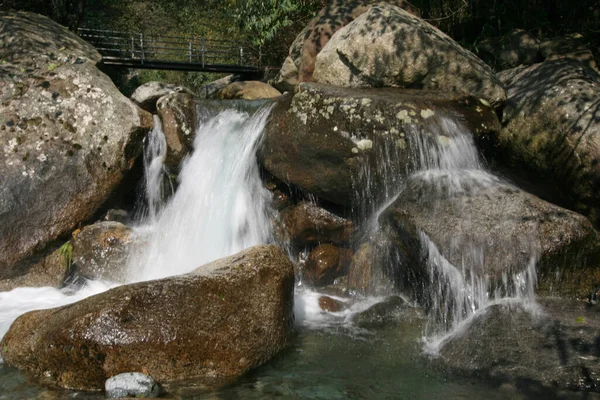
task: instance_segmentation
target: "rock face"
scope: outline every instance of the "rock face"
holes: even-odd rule
[[[491,109],[473,98],[454,97],[448,93],[403,90],[391,88],[379,89],[347,89],[311,83],[302,83],[297,94],[283,96],[273,108],[259,154],[259,159],[267,171],[282,181],[296,186],[333,203],[350,207],[357,204],[357,200],[375,204],[383,186],[396,187],[413,165],[413,161],[418,155],[414,148],[419,136],[437,128],[440,116],[445,114],[460,115],[468,130],[477,131],[481,135],[501,129],[496,116]]]
[[[556,189],[549,197],[556,202],[586,215],[600,227],[600,74],[575,60],[549,60],[505,75],[508,91],[508,100],[503,120],[505,126],[499,135],[491,135],[491,153],[502,163],[511,167],[515,174],[535,181],[547,183],[547,187]]]
[[[96,50],[73,34],[45,17],[30,13],[1,13],[0,18],[1,97],[0,116],[0,174],[2,181],[0,192],[0,278],[23,274],[27,264],[23,260],[70,230],[77,224],[90,218],[122,180],[124,174],[132,165],[141,148],[141,140],[151,125],[149,115],[138,108],[120,93],[109,78],[94,67],[100,56]]]
[[[217,98],[222,99],[237,99],[252,100],[273,98],[282,95],[279,91],[268,84],[258,81],[242,81],[240,82],[233,82],[228,85],[217,93]]]
[[[338,30],[349,23],[369,9],[374,4],[380,0],[329,0],[326,5],[309,23],[306,27],[296,38],[290,48],[289,55],[285,60],[279,73],[272,83],[279,91],[292,91],[299,83],[313,80],[316,56]],[[414,9],[409,3],[402,0],[391,0],[387,2],[407,10],[418,15],[418,10]]]
[[[143,371],[161,383],[186,379],[209,380],[237,376],[265,362],[287,345],[293,324],[293,297],[294,279],[293,266],[283,251],[275,246],[258,246],[201,267],[192,273],[170,278],[122,286],[65,307],[29,312],[16,320],[1,342],[1,354],[6,364],[17,368],[46,385],[78,390],[101,390],[107,378],[125,372]]]
[[[557,388],[568,388],[578,390],[598,390],[600,370],[598,343],[598,326],[600,326],[600,313],[597,308],[587,306],[585,303],[561,299],[539,299],[541,310],[537,315],[532,315],[518,306],[509,306],[496,305],[491,307],[482,315],[478,316],[462,334],[450,339],[440,351],[440,361],[446,369],[461,374],[474,375],[492,379],[499,383],[518,384],[533,384],[537,394],[543,397],[554,397]]]
[[[134,242],[134,235],[131,229],[122,223],[111,221],[104,221],[85,227],[74,235],[72,243],[73,249],[73,262],[76,266],[78,273],[90,279],[109,280],[115,282],[125,282],[127,278],[127,259]]]
[[[163,131],[167,144],[167,157],[165,161],[166,165],[173,171],[177,171],[180,164],[183,159],[190,151],[193,143],[198,115],[197,114],[197,103],[193,96],[187,93],[173,93],[173,94],[161,97],[157,103],[157,113],[161,120]]]
[[[392,86],[450,91],[469,95],[485,100],[494,107],[502,105],[506,99],[503,86],[490,68],[474,55],[456,43],[448,36],[419,18],[398,7],[384,3],[379,3],[337,32],[317,56],[313,78],[317,82],[347,87],[385,87]]]
[[[186,93],[192,95],[190,90],[181,86],[153,81],[154,82],[149,82],[138,87],[131,96],[131,99],[141,108],[153,114],[157,113],[157,101],[164,96],[175,93]]]
[[[552,287],[554,295],[586,296],[593,287],[591,282],[586,283],[585,276],[598,270],[600,250],[599,235],[585,217],[546,202],[538,198],[483,172],[428,172],[414,175],[409,181],[406,188],[383,214],[380,220],[393,228],[399,246],[407,257],[407,265],[415,269],[415,274],[429,280],[442,273],[437,270],[442,258],[451,263],[468,279],[479,280],[484,284],[489,284],[491,293],[497,286],[508,293],[515,293],[511,282],[503,282],[503,276],[509,276],[526,271],[531,261],[537,261],[538,282],[545,287]],[[579,277],[580,287],[572,287],[562,280],[562,274],[575,274]],[[436,267],[432,272],[430,263],[434,263]]]

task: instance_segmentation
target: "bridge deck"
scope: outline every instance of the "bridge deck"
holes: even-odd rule
[[[78,31],[79,35],[85,40],[94,45],[103,57],[102,64],[120,67],[142,69],[156,69],[240,74],[257,76],[262,74],[265,69],[260,66],[261,56],[260,49],[247,44],[226,40],[219,40],[200,38],[188,38],[173,36],[144,35],[143,33],[134,33],[83,28]]]

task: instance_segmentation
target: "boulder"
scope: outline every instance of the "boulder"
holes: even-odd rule
[[[535,284],[535,276],[526,274],[532,262],[537,263],[537,280],[541,287],[553,290],[550,294],[577,297],[587,296],[592,287],[583,283],[592,275],[599,276],[600,256],[600,236],[589,221],[583,216],[544,201],[518,188],[482,171],[441,171],[415,173],[395,201],[381,215],[380,222],[393,230],[393,239],[406,257],[405,265],[412,269],[419,282],[412,282],[419,292],[424,292],[421,283],[434,284],[436,279],[446,279],[452,272],[443,268],[444,260],[477,289],[493,293],[496,289],[505,296],[526,296],[527,285]],[[572,287],[563,280],[564,274],[575,274],[579,279],[580,287]],[[510,277],[518,277],[517,282]]]
[[[16,368],[45,385],[76,390],[102,390],[108,378],[124,372],[145,372],[161,384],[186,379],[215,383],[222,379],[238,376],[270,359],[288,344],[293,326],[293,304],[294,274],[292,264],[281,249],[272,245],[254,247],[203,266],[191,273],[169,278],[121,286],[70,305],[53,309],[30,312],[18,317],[1,341],[0,351],[5,363]]]
[[[217,96],[218,99],[235,99],[252,100],[273,98],[281,95],[281,93],[270,85],[259,81],[241,81],[239,82],[232,82],[224,88],[218,91]]]
[[[211,82],[201,87],[198,92],[198,97],[202,99],[211,99],[216,98],[218,92],[230,84],[240,79],[240,76],[236,75],[229,75]]]
[[[451,116],[458,116],[467,129],[483,136],[500,130],[500,125],[493,110],[474,98],[456,96],[450,93],[404,90],[394,88],[372,89],[350,89],[312,83],[302,83],[295,95],[284,95],[275,105],[266,126],[264,138],[259,151],[259,160],[268,172],[283,182],[296,186],[332,203],[349,207],[359,206],[368,209],[375,207],[387,187],[396,187],[399,181],[413,168],[414,158],[418,158],[417,144],[420,136],[439,129],[441,119]]]
[[[281,213],[281,219],[283,223],[287,238],[294,244],[300,246],[306,246],[317,245],[321,243],[347,244],[351,236],[354,231],[354,227],[351,221],[334,214],[312,203],[302,202],[294,206],[284,209]]]
[[[72,243],[73,248],[72,259],[78,273],[89,279],[98,280],[107,280],[115,282],[124,283],[128,278],[126,269],[128,258],[134,244],[134,233],[129,227],[119,222],[111,221],[102,221],[74,232]]]
[[[542,57],[540,54],[540,43],[538,39],[527,31],[520,29],[515,29],[502,36],[485,39],[477,43],[477,53],[488,65],[492,66],[497,70],[502,70],[512,68],[521,65],[530,65],[540,61]]]
[[[304,267],[303,279],[309,284],[319,287],[329,285],[337,278],[346,274],[348,266],[352,256],[352,251],[348,249],[329,244],[321,244],[312,250],[309,254]]]
[[[340,312],[346,309],[347,305],[341,301],[328,296],[320,296],[318,299],[319,308],[324,311],[329,312]]]
[[[298,83],[312,81],[316,57],[321,50],[337,31],[365,12],[380,0],[334,0],[328,2],[298,35],[290,48],[289,55],[285,60],[279,73],[271,84],[281,91],[293,91]],[[406,1],[400,0],[387,1],[418,15],[418,10]]]
[[[506,99],[503,85],[487,65],[473,54],[456,43],[449,37],[424,21],[399,7],[383,3],[379,3],[337,32],[317,56],[313,78],[317,82],[346,87],[398,87],[439,90],[460,93],[483,99],[494,107],[500,107]]]
[[[402,314],[410,308],[402,298],[398,296],[390,296],[382,301],[355,315],[352,320],[354,324],[362,328],[369,329],[385,327],[397,323],[400,319]]]
[[[503,118],[504,129],[487,136],[489,155],[499,163],[510,168],[518,178],[540,184],[545,183],[548,193],[535,192],[551,200],[588,216],[596,226],[600,226],[600,74],[578,61],[568,59],[545,61],[503,76],[508,89],[508,99]]]
[[[167,153],[165,164],[173,171],[178,171],[181,162],[193,147],[193,144],[198,116],[197,103],[194,97],[187,93],[174,93],[160,98],[157,103],[157,113],[160,118],[167,145]]]
[[[148,82],[138,87],[131,96],[131,100],[143,109],[155,115],[157,111],[157,101],[164,96],[175,93],[186,93],[192,95],[194,94],[188,89],[184,87],[161,82],[151,81],[153,82]]]
[[[600,325],[600,311],[581,302],[562,299],[539,299],[540,308],[536,314],[518,305],[495,305],[488,308],[457,334],[450,337],[440,351],[439,363],[448,371],[456,374],[474,376],[492,380],[499,384],[513,385],[517,387],[528,387],[534,389],[537,396],[544,398],[553,398],[559,388],[568,388],[580,391],[597,391],[600,384],[600,369],[598,343],[598,329]]]
[[[0,84],[2,100],[0,107],[0,174],[2,181],[0,192],[0,278],[22,275],[30,264],[26,259],[92,216],[118,186],[140,152],[143,137],[151,126],[151,118],[120,93],[108,76],[99,71],[95,65],[101,58],[96,50],[73,33],[44,17],[31,13],[0,13],[0,57],[3,61],[1,65]]]

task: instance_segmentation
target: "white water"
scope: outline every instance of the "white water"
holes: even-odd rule
[[[260,139],[269,110],[264,108],[251,115],[245,112],[230,110],[223,111],[198,127],[192,155],[185,161],[179,177],[179,189],[163,208],[162,179],[164,158],[166,153],[165,141],[159,122],[149,137],[145,156],[147,201],[150,207],[146,220],[137,228],[137,232],[147,244],[130,257],[130,282],[166,277],[185,273],[215,259],[230,255],[251,246],[271,242],[270,194],[262,185],[255,157],[256,147]],[[7,292],[0,292],[0,339],[16,318],[27,311],[56,307],[75,302],[118,285],[110,282],[90,281],[77,291],[67,288],[61,290],[54,288],[20,288]]]

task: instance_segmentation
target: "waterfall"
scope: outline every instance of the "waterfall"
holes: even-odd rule
[[[230,109],[222,111],[200,123],[196,133],[193,153],[184,162],[179,177],[179,185],[175,194],[155,219],[151,218],[137,229],[146,244],[141,250],[130,257],[129,269],[131,281],[154,279],[185,273],[213,260],[230,255],[254,245],[266,243],[271,240],[271,222],[270,193],[262,186],[255,154],[270,108],[264,107],[251,116],[248,112]],[[151,186],[147,193],[156,193],[159,189]],[[153,181],[153,185],[160,185],[160,181]]]
[[[164,187],[163,180],[165,173],[164,163],[167,152],[167,146],[166,139],[162,130],[162,123],[158,115],[153,116],[154,127],[146,139],[146,144],[143,156],[145,176],[145,191],[147,203],[147,213],[150,221],[156,221],[158,213],[164,201]]]

